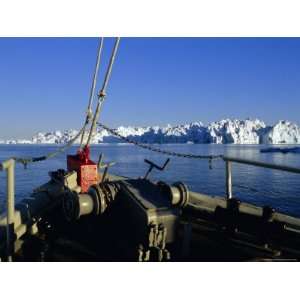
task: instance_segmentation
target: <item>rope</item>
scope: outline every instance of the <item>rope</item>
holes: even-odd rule
[[[116,131],[115,129],[112,129],[99,122],[96,124],[102,128],[106,130],[112,134],[125,141],[128,143],[133,144],[141,148],[149,150],[155,152],[171,156],[172,156],[195,159],[207,159],[211,162],[212,161],[210,160],[223,158],[223,155],[200,155],[181,153],[172,151],[164,150],[150,146],[150,145],[143,144],[135,141],[123,136],[117,132]]]
[[[92,110],[91,110],[94,97],[94,96],[96,85],[98,74],[101,57],[102,50],[103,46],[104,39],[103,36],[100,40],[97,57],[96,62],[92,85],[91,87],[89,100],[88,107],[87,111],[86,118],[83,130],[81,137],[80,145],[79,149],[80,148],[81,150],[83,142],[85,133],[86,126],[87,126],[89,122],[92,117]]]
[[[82,128],[76,135],[76,136],[69,141],[63,146],[58,149],[58,150],[51,152],[44,156],[36,157],[23,158],[17,157],[13,157],[13,158],[16,162],[21,163],[24,165],[24,168],[27,168],[28,163],[43,161],[51,158],[55,157],[61,153],[62,153],[68,148],[73,145],[75,141],[79,138],[82,133],[83,133],[84,127],[82,127]]]
[[[115,59],[119,44],[120,40],[120,38],[116,38],[116,39],[110,60],[103,84],[98,96],[98,102],[97,106],[92,123],[86,145],[87,147],[90,143],[96,127],[97,121],[98,120],[102,105],[105,99],[106,93],[106,89],[111,75],[112,69]]]

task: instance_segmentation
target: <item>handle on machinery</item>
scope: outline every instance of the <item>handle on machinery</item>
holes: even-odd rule
[[[146,179],[152,170],[154,168],[159,169],[157,170],[163,171],[169,162],[170,160],[170,158],[168,158],[163,165],[164,166],[159,166],[156,164],[146,159],[143,160],[150,165],[150,166],[147,172],[144,177],[144,179]]]

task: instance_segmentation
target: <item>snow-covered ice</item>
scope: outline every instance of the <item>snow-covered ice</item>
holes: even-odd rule
[[[187,124],[173,126],[169,125],[164,127],[154,126],[143,127],[121,126],[115,129],[121,135],[129,138],[135,141],[145,143],[209,143],[226,144],[230,143],[237,144],[300,144],[300,129],[297,124],[287,121],[282,120],[271,126],[267,126],[263,121],[256,119],[248,119],[244,120],[232,119],[225,119],[220,121],[211,123],[206,126],[201,122],[194,122]],[[40,132],[34,135],[31,140],[21,139],[14,139],[6,140],[0,139],[0,143],[19,144],[61,144],[65,143],[76,136],[77,130],[57,130],[46,132]],[[108,132],[107,130],[98,128],[92,140],[92,144],[107,143],[122,143],[122,141]]]

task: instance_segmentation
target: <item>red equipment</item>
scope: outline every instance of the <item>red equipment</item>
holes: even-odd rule
[[[77,173],[77,182],[78,184],[81,188],[81,192],[86,193],[89,188],[92,185],[98,183],[99,179],[98,177],[98,173],[97,164],[91,160],[90,159],[90,150],[89,146],[85,146],[82,150],[78,150],[78,153],[75,155],[67,155],[67,167],[68,171],[76,171]]]

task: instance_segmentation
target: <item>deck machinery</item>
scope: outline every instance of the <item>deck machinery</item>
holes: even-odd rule
[[[270,207],[259,207],[245,203],[231,196],[226,198],[214,197],[190,191],[184,183],[180,182],[169,184],[161,181],[155,182],[148,178],[152,168],[163,170],[169,160],[161,167],[148,160],[149,170],[144,177],[134,179],[115,176],[107,173],[108,165],[103,173],[98,173],[100,164],[96,164],[81,153],[68,158],[68,169],[50,172],[50,181],[37,188],[31,195],[14,206],[8,205],[9,211],[0,217],[0,256],[2,261],[177,261],[205,261],[298,260],[300,256],[300,219],[279,213]],[[4,170],[8,163],[4,162],[1,166]],[[231,176],[227,175],[227,181],[231,182]],[[8,202],[11,195],[11,190],[8,195]],[[8,186],[12,187],[11,181]]]

